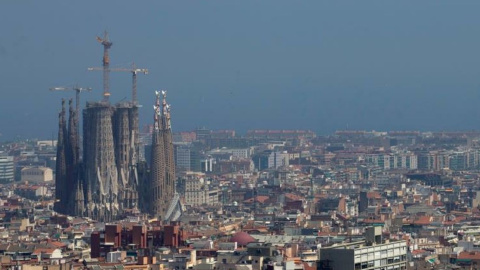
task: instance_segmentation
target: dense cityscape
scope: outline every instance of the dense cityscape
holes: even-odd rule
[[[127,268],[184,269],[322,269],[363,269],[381,266],[411,267],[409,262],[434,268],[475,265],[480,259],[477,237],[480,223],[480,193],[476,184],[479,178],[480,156],[479,132],[354,131],[344,130],[328,136],[318,136],[309,130],[251,130],[239,137],[234,130],[213,130],[199,128],[190,132],[172,133],[176,172],[175,190],[177,199],[170,195],[174,205],[169,214],[142,209],[136,202],[124,207],[115,218],[104,222],[86,212],[73,212],[69,215],[62,215],[56,190],[57,141],[21,141],[2,144],[1,174],[2,186],[2,265],[13,266],[20,264],[25,267],[63,265],[76,268],[89,267],[111,268],[120,265]],[[143,127],[139,137],[139,161],[149,165],[149,171],[155,170],[151,159],[159,154],[151,142],[157,139],[158,125]],[[139,186],[151,180],[139,180]]]
[[[419,86],[410,92],[397,92],[388,98],[382,94],[397,74],[387,69],[400,64],[389,60],[387,65],[377,65],[390,77],[384,82],[375,75],[371,79],[380,87],[369,92],[355,86],[364,83],[368,89],[368,65],[352,56],[362,54],[361,35],[345,43],[358,45],[348,61],[361,65],[352,76],[360,80],[352,83],[343,77],[346,64],[327,53],[312,62],[325,59],[326,69],[321,72],[319,66],[305,64],[312,55],[296,53],[319,45],[306,34],[299,34],[308,43],[290,43],[301,29],[292,28],[287,39],[280,34],[267,47],[286,66],[296,62],[292,70],[274,67],[276,62],[250,55],[260,43],[247,47],[245,55],[228,47],[235,43],[244,44],[226,29],[236,25],[229,21],[223,30],[227,44],[207,35],[211,43],[206,42],[190,20],[185,25],[172,23],[174,31],[187,25],[196,41],[170,39],[173,47],[187,46],[177,52],[157,51],[163,58],[170,53],[180,62],[167,62],[177,71],[189,68],[183,62],[196,50],[204,59],[198,65],[212,76],[200,72],[188,82],[198,87],[185,94],[158,74],[150,75],[149,65],[159,61],[149,50],[160,45],[155,42],[137,42],[135,34],[122,29],[123,42],[112,42],[107,31],[89,40],[95,52],[81,45],[61,49],[95,55],[100,67],[87,67],[70,59],[61,68],[73,73],[80,69],[94,77],[100,88],[93,88],[81,82],[64,86],[52,85],[42,90],[49,108],[40,108],[43,114],[56,110],[55,121],[37,121],[25,103],[25,114],[20,116],[12,111],[11,118],[38,122],[27,132],[43,134],[33,138],[19,135],[25,123],[4,120],[11,116],[1,112],[0,135],[0,270],[318,270],[355,270],[480,269],[480,133],[479,129],[451,129],[476,116],[467,94],[459,104],[440,92],[435,98],[418,89],[434,87],[419,80],[425,75],[412,72]],[[258,94],[264,86],[259,79],[255,88],[235,92],[236,83],[263,78],[274,81],[282,76],[290,79],[285,102],[277,98],[277,89]],[[146,52],[147,65],[111,66],[111,48],[119,48],[123,55]],[[413,122],[412,114],[424,129],[408,128],[373,130],[356,121],[364,118],[368,124],[382,120],[384,128],[399,120],[404,128]],[[223,64],[205,49],[212,49],[230,64],[230,55],[239,55],[248,62],[247,70]],[[222,80],[222,76],[230,82],[216,85],[225,92],[207,95],[201,82]],[[315,82],[333,77],[318,99],[305,93],[317,90]],[[184,108],[176,103],[190,94],[202,107]],[[334,132],[320,132],[310,127],[317,125],[321,129],[325,118],[336,124]],[[219,69],[230,69],[231,77],[216,74],[206,66],[216,61]],[[177,124],[191,116],[194,127],[177,129]],[[416,61],[401,68],[399,86]],[[128,75],[130,83],[119,87],[117,73]],[[153,89],[138,83],[149,77],[159,86]],[[449,122],[446,129],[429,129],[429,123]],[[129,38],[136,42],[133,52],[122,51]],[[341,47],[343,42],[331,37],[321,41]],[[426,79],[434,81],[452,74],[439,72]],[[276,125],[261,119],[256,123],[252,119],[263,113]],[[66,74],[59,70],[49,75],[53,81]],[[174,10],[173,15],[191,16],[186,9]],[[234,120],[229,113],[236,106],[242,108]],[[343,88],[353,88],[349,94],[331,94]],[[358,30],[351,21],[346,24],[363,35],[370,30]],[[9,53],[5,48],[0,42],[0,58]],[[296,78],[311,69],[313,77]],[[47,50],[39,54],[61,58]],[[177,80],[188,81],[186,74],[179,74]],[[230,126],[207,126],[216,121]],[[311,125],[303,128],[298,116]],[[45,137],[51,127],[56,128],[51,137]],[[252,13],[262,20],[266,12]],[[201,108],[197,118],[188,114]],[[213,116],[203,122],[197,120],[209,114]],[[396,102],[402,96],[412,103]],[[442,57],[454,53],[439,50]],[[256,74],[263,68],[273,73]],[[288,118],[291,111],[299,113],[296,117]],[[255,103],[261,111],[248,108]],[[371,37],[366,44],[374,44],[376,39]],[[128,90],[128,96],[123,97],[122,88]],[[339,103],[346,107],[333,110]],[[235,35],[245,30],[241,25]],[[12,46],[23,46],[20,40]],[[205,97],[213,99],[204,105]],[[394,50],[383,55],[396,55]],[[350,115],[366,115],[356,119]],[[461,114],[465,119],[454,119]],[[215,26],[223,24],[213,20]]]
[[[0,249],[2,269],[311,269],[437,269],[476,268],[480,263],[480,191],[477,183],[480,177],[480,132],[442,132],[341,130],[325,137],[308,130],[250,130],[239,136],[235,130],[213,130],[203,127],[184,132],[172,132],[175,115],[167,101],[167,91],[152,91],[152,122],[140,128],[136,83],[137,67],[132,67],[133,80],[131,100],[112,105],[109,100],[110,49],[112,45],[106,32],[98,40],[104,48],[103,63],[103,93],[101,101],[87,101],[80,120],[80,88],[51,90],[76,90],[75,102],[62,99],[58,121],[57,139],[3,142],[0,149],[1,216]]]

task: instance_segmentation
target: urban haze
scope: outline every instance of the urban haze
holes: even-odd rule
[[[477,105],[480,100],[480,3],[469,1],[87,1],[6,1],[0,2],[0,116],[0,266],[2,270],[218,269],[223,270],[329,270],[480,269],[480,112]]]

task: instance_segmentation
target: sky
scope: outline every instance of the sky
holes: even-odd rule
[[[423,1],[301,1],[281,0],[137,1],[126,0],[106,1],[68,1],[2,0],[0,6],[0,141],[16,138],[51,138],[57,134],[60,99],[74,97],[74,92],[50,92],[50,87],[78,85],[92,87],[94,91],[82,95],[82,102],[100,100],[102,92],[102,72],[86,70],[102,65],[103,48],[94,38],[107,30],[113,45],[110,51],[111,67],[128,67],[133,61],[140,67],[149,69],[149,75],[138,75],[138,86],[141,124],[152,123],[155,90],[166,89],[172,108],[173,132],[191,130],[202,126],[212,129],[236,129],[240,134],[250,129],[309,129],[321,134],[328,134],[341,129],[382,130],[480,130],[480,39],[480,1],[427,0]],[[124,72],[111,72],[111,103],[131,98],[131,74]]]

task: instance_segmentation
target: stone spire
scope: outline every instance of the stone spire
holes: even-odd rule
[[[78,127],[78,116],[75,109],[73,107],[73,103],[71,98],[69,101],[69,113],[68,134],[68,144],[70,149],[69,150],[72,154],[70,158],[74,166],[78,165],[79,159],[79,148]]]
[[[67,197],[68,191],[66,188],[67,175],[66,154],[65,148],[67,141],[67,134],[65,116],[65,101],[66,100],[62,99],[62,109],[59,115],[59,128],[57,142],[56,166],[55,191],[55,199],[54,208],[56,212],[65,213],[66,209],[65,209],[68,202]]]
[[[80,181],[76,181],[75,194],[74,201],[73,214],[76,216],[83,216],[84,214],[84,210],[85,200],[83,183]]]
[[[72,103],[72,98],[69,101],[69,113],[68,128],[68,132],[65,150],[66,168],[66,192],[65,196],[68,203],[68,207],[67,212],[72,213],[75,208],[75,193],[77,185],[78,177],[77,171],[78,161],[79,144],[78,139],[76,113]]]
[[[154,129],[152,137],[152,146],[151,155],[150,174],[147,188],[150,188],[148,193],[150,205],[149,206],[149,211],[152,215],[163,219],[173,199],[175,191],[175,167],[173,155],[173,143],[170,120],[170,107],[166,101],[166,91],[157,92],[156,93],[156,101],[154,107]],[[159,102],[162,95],[162,103]]]
[[[175,184],[176,180],[175,175],[175,163],[174,159],[173,138],[171,127],[170,105],[166,101],[166,91],[164,91],[162,104],[163,106],[163,112],[164,128],[163,132],[164,144],[165,166],[165,181],[163,195],[164,204],[168,207],[172,202],[172,200],[175,194]]]
[[[84,112],[84,122],[83,159],[82,161],[84,182],[82,183],[86,186],[87,202],[87,215],[93,219],[109,222],[115,219],[119,216],[121,209],[119,201],[119,193],[118,172],[115,160],[115,151],[112,122],[112,118],[115,108],[103,102],[89,102]]]
[[[165,158],[164,151],[163,126],[160,108],[160,94],[157,90],[156,95],[156,102],[154,106],[154,130],[152,136],[151,162],[150,167],[150,174],[148,186],[150,188],[147,195],[149,197],[148,201],[150,202],[149,211],[153,216],[162,216],[165,212],[167,207],[163,203],[163,193],[165,189],[164,185],[165,181]]]

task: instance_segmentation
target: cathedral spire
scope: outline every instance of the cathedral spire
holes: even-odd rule
[[[146,196],[148,197],[147,201],[149,202],[148,209],[151,214],[155,216],[162,216],[165,211],[165,207],[162,203],[163,199],[163,193],[165,189],[164,185],[165,181],[165,166],[164,131],[160,103],[160,92],[156,90],[156,101],[154,107],[154,130],[152,136],[151,157],[150,172]]]
[[[67,203],[66,197],[68,193],[66,189],[66,181],[67,175],[65,146],[67,142],[67,135],[65,119],[65,101],[66,100],[62,99],[62,109],[59,115],[59,126],[57,142],[56,167],[55,188],[56,186],[55,195],[56,200],[54,205],[55,211],[62,213],[66,212],[65,206]]]
[[[168,207],[172,204],[172,200],[175,194],[175,184],[176,180],[175,175],[175,163],[174,159],[173,138],[171,128],[170,104],[167,104],[166,99],[166,91],[164,91],[163,100],[163,104],[162,102],[164,113],[163,118],[165,123],[164,124],[163,136],[164,142],[165,168],[165,174],[163,196],[163,204]],[[163,215],[162,219],[166,218]]]
[[[168,128],[168,122],[167,118],[168,110],[168,106],[169,106],[166,101],[167,92],[166,90],[162,90],[161,92],[162,96],[162,118],[161,116],[162,122],[162,129],[164,129],[164,130]]]
[[[170,130],[171,130],[171,117],[170,115],[171,105],[169,104],[166,105],[167,112],[166,116],[167,124],[167,129]]]
[[[78,127],[78,116],[76,111],[73,106],[73,102],[71,98],[69,101],[69,112],[68,133],[68,143],[72,154],[71,158],[72,160],[72,164],[75,165],[78,163],[79,159],[79,148]]]
[[[79,216],[83,216],[84,212],[84,202],[85,204],[84,190],[83,183],[80,181],[76,181],[75,192],[75,196],[74,200],[75,202],[73,209],[73,211],[74,215]]]
[[[156,97],[155,105],[153,106],[154,110],[154,128],[155,130],[159,130],[161,125],[160,124],[161,111],[160,108],[160,93],[159,91],[155,91]]]
[[[66,193],[65,198],[68,203],[68,208],[67,212],[70,213],[74,212],[76,207],[75,193],[77,188],[78,174],[79,150],[79,145],[77,128],[76,111],[73,106],[73,102],[72,99],[69,99],[69,111],[68,128],[68,132],[65,150],[66,168]]]

